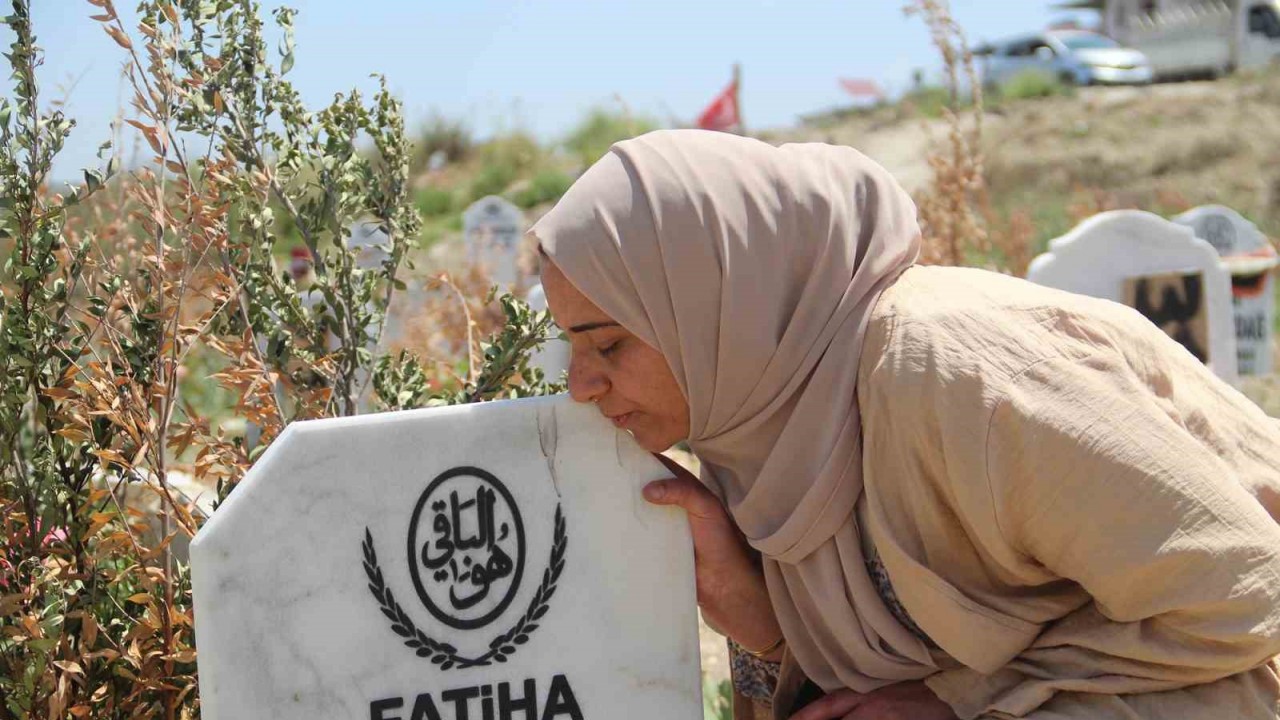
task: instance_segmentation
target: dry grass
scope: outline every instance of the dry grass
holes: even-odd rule
[[[914,0],[904,9],[908,15],[918,15],[924,20],[944,63],[945,89],[950,102],[941,111],[946,134],[929,153],[927,160],[933,177],[930,186],[915,196],[923,234],[922,261],[927,264],[974,265],[1017,275],[1023,274],[1031,258],[1030,247],[1034,230],[1030,216],[1023,212],[999,213],[993,204],[987,181],[984,145],[985,111],[982,87],[964,31],[951,15],[947,0]]]

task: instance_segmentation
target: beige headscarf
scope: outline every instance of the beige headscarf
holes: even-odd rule
[[[763,554],[770,595],[789,646],[808,676],[826,690],[845,687],[865,692],[892,682],[925,677],[934,671],[927,647],[893,617],[880,599],[865,567],[854,508],[863,490],[860,417],[855,386],[865,328],[875,299],[917,258],[920,233],[912,200],[882,168],[851,148],[814,144],[772,146],[752,139],[695,130],[658,131],[620,144],[590,168],[531,232],[573,284],[607,314],[664,355],[690,406],[690,445],[703,463],[703,481],[721,498],[752,545]]]

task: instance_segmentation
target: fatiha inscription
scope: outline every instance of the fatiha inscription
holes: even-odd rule
[[[539,697],[535,679],[524,679],[520,687],[512,688],[514,683],[504,682],[451,689],[439,693],[439,701],[430,693],[420,693],[410,701],[404,697],[392,697],[370,702],[370,720],[552,720],[563,717],[573,720],[583,720],[583,715],[566,676],[560,674],[553,676],[545,699]]]

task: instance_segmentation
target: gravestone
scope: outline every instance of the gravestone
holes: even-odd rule
[[[1231,275],[1232,285],[1232,300],[1237,347],[1238,372],[1242,375],[1264,375],[1272,372],[1273,358],[1275,306],[1274,270],[1277,264],[1276,253],[1262,232],[1252,223],[1232,209],[1217,204],[1196,208],[1174,218],[1174,222],[1193,228],[1196,236],[1209,242],[1223,259]]]
[[[506,290],[514,290],[520,277],[518,260],[520,242],[525,230],[525,222],[523,214],[518,207],[498,196],[488,196],[473,203],[464,213],[464,236],[469,260],[487,268],[494,283]]]
[[[1208,365],[1218,376],[1233,383],[1237,379],[1235,337],[1232,319],[1229,275],[1211,246],[1188,228],[1143,211],[1121,210],[1096,214],[1065,235],[1050,242],[1049,251],[1032,260],[1027,279],[1046,286],[1120,302],[1136,308]]]
[[[356,258],[355,263],[357,267],[367,270],[375,269],[383,265],[390,256],[390,239],[377,222],[366,220],[354,223],[346,242],[347,247],[356,251]]]
[[[296,423],[288,427],[194,539],[191,551],[202,708],[204,720],[352,720],[515,720],[700,719],[702,713],[692,551],[686,519],[676,510],[648,505],[639,494],[643,484],[670,474],[628,435],[612,427],[596,409],[560,396]]]
[[[542,345],[533,354],[530,364],[541,370],[549,381],[558,382],[568,370],[571,356],[571,349],[569,343],[560,337],[561,330],[553,325],[549,336]],[[529,290],[526,299],[531,309],[544,312],[548,308],[543,286],[539,283]]]

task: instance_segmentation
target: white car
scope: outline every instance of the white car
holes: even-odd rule
[[[1082,30],[1056,30],[1016,38],[978,48],[975,52],[984,57],[984,82],[989,86],[999,86],[1024,73],[1038,72],[1074,85],[1111,84],[1149,84],[1153,78],[1151,65],[1145,55],[1139,51],[1124,47],[1106,36]]]

